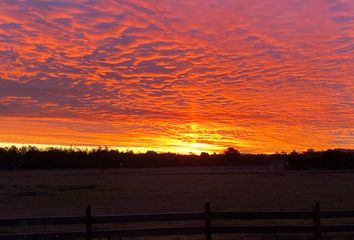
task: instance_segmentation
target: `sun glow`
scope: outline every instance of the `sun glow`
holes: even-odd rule
[[[308,149],[325,150],[329,148],[354,148],[354,113],[353,109],[354,63],[353,58],[354,20],[354,0],[319,1],[296,0],[298,8],[292,1],[267,0],[229,1],[181,0],[177,1],[145,0],[116,1],[112,0],[91,1],[79,0],[23,1],[0,1],[0,142],[6,145],[15,144],[46,146],[74,146],[87,147],[106,146],[123,150],[192,153],[221,151],[231,146],[242,152],[276,152]]]

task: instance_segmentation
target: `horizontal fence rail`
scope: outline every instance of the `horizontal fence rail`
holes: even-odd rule
[[[227,227],[212,227],[212,232],[215,233],[267,233],[313,233],[313,227],[311,226],[239,226],[237,227],[231,226]]]
[[[42,233],[22,234],[4,234],[0,235],[0,239],[3,240],[30,240],[53,239],[64,240],[81,239],[85,239],[87,235],[86,232],[82,231],[84,232],[70,232],[50,233]]]
[[[247,220],[274,219],[312,219],[313,217],[313,213],[311,212],[212,212],[211,215],[213,219],[222,219]]]
[[[354,232],[354,224],[349,224],[321,225],[321,219],[354,218],[354,211],[321,211],[318,200],[313,206],[312,211],[287,212],[219,212],[211,211],[209,202],[205,205],[204,212],[170,213],[146,214],[91,216],[91,206],[85,208],[85,216],[43,217],[17,218],[6,218],[0,219],[0,227],[4,228],[43,225],[81,225],[85,226],[82,231],[46,233],[6,234],[0,234],[0,240],[15,240],[24,239],[28,240],[41,239],[82,239],[91,240],[96,238],[154,236],[183,235],[191,235],[204,234],[207,240],[211,240],[213,234],[238,233],[254,233],[258,234],[273,233],[308,233],[313,234],[315,240],[321,239],[322,232],[323,233]],[[199,221],[200,226],[151,228],[119,229],[94,230],[93,226],[101,224],[111,224],[149,222],[172,222],[175,221]],[[313,221],[306,225],[285,225],[235,226],[235,222],[230,226],[213,226],[213,221],[222,221],[226,222],[232,220],[273,220],[298,220],[300,219]]]
[[[320,217],[323,218],[353,218],[354,216],[354,211],[321,211],[320,213]]]
[[[0,219],[0,227],[9,226],[21,226],[42,225],[59,225],[80,224],[84,224],[85,222],[85,217],[78,217],[71,216],[67,217],[46,217],[26,218],[22,218],[18,219],[14,218],[6,218]]]
[[[164,214],[136,215],[130,215],[108,216],[102,216],[92,217],[92,223],[118,223],[139,222],[146,222],[167,221],[178,221],[185,220],[183,221],[192,220],[200,220],[204,219],[204,212],[197,212],[193,213],[172,213]]]

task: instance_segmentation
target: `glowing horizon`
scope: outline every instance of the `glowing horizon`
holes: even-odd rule
[[[231,146],[243,152],[263,153],[301,151],[311,148],[322,150],[337,148],[354,148],[354,2],[350,0],[265,0],[197,0],[193,1],[155,0],[106,0],[2,0],[0,7],[0,145],[87,146],[106,146],[126,149],[166,151],[184,153],[219,152]]]

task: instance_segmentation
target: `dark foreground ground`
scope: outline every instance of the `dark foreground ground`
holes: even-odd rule
[[[213,210],[253,211],[310,210],[313,200],[317,199],[321,200],[321,208],[325,210],[354,209],[354,172],[314,171],[296,171],[274,172],[258,169],[219,168],[177,168],[143,169],[93,170],[45,170],[0,172],[0,217],[45,216],[82,215],[86,206],[92,204],[93,214],[113,214],[202,211],[205,201],[211,201]],[[284,239],[304,239],[296,235],[295,238],[288,237]],[[276,235],[266,239],[277,239]],[[343,239],[338,237],[330,239]],[[247,237],[242,239],[252,239]]]

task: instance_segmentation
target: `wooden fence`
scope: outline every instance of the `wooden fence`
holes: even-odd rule
[[[126,215],[92,216],[90,206],[86,208],[85,216],[79,217],[52,217],[32,218],[0,219],[0,227],[4,227],[44,225],[62,225],[81,224],[85,226],[85,231],[69,232],[41,233],[17,234],[0,234],[0,240],[6,240],[19,239],[23,240],[42,239],[85,239],[89,240],[103,238],[108,238],[112,237],[116,238],[127,237],[150,236],[185,235],[191,235],[204,234],[206,240],[212,240],[212,234],[239,233],[255,233],[259,234],[268,233],[304,233],[313,234],[315,240],[320,240],[323,233],[354,232],[354,224],[336,225],[322,225],[320,219],[354,218],[354,211],[320,211],[319,201],[315,201],[312,211],[294,212],[221,212],[211,211],[209,202],[205,204],[205,209],[203,212],[181,213],[169,213],[141,215]],[[184,223],[190,221],[200,221],[200,226],[176,227],[152,228],[124,229],[94,230],[93,226],[100,224],[112,224],[146,222],[165,222],[168,221],[183,221]],[[213,226],[213,221],[242,220],[300,220],[307,219],[311,221],[311,224],[305,225],[285,225],[237,226],[233,225],[229,226]]]

